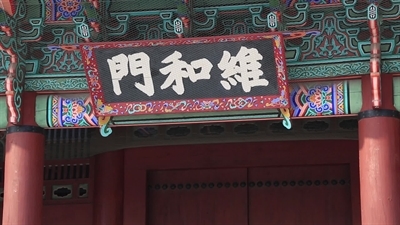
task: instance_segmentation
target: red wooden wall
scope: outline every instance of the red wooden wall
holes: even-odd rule
[[[252,179],[257,180],[265,174],[271,173],[275,168],[286,167],[279,176],[293,176],[290,168],[294,168],[301,173],[307,173],[307,169],[301,168],[305,166],[321,167],[323,171],[323,165],[336,165],[339,175],[345,167],[351,181],[350,194],[344,198],[350,198],[351,204],[349,208],[352,224],[360,224],[358,161],[358,141],[335,141],[299,141],[217,144],[152,147],[148,147],[124,150],[124,183],[121,187],[121,191],[124,192],[124,209],[123,224],[145,225],[151,222],[148,218],[148,209],[157,210],[148,194],[147,185],[154,180],[162,181],[167,176],[169,181],[174,179],[178,181],[183,178],[187,181],[201,176],[208,179],[217,178],[222,181],[234,180],[241,176],[245,179]],[[92,224],[93,208],[93,191],[94,187],[90,187],[89,197],[85,199],[45,201],[43,220],[43,225],[75,224],[79,225]],[[264,198],[273,198],[274,195],[264,193],[254,198],[238,198],[238,202],[233,205],[229,204],[220,206],[230,208],[234,207],[237,212],[238,218],[231,215],[226,215],[222,212],[218,214],[225,221],[238,221],[245,217],[240,217],[240,213],[247,213],[247,209],[241,209],[240,206],[245,206],[249,200],[255,202]],[[232,196],[248,195],[239,189],[230,189],[223,191],[215,192],[216,197],[228,199]],[[273,210],[285,208],[285,199],[282,204],[270,209]],[[93,172],[91,169],[89,183],[93,185]],[[173,170],[181,171],[176,178],[173,174]],[[196,172],[187,174],[184,178],[185,171],[192,170]],[[92,169],[95,162],[92,158],[90,162]],[[311,196],[316,195],[312,192],[303,194]],[[327,216],[335,216],[334,211],[332,215],[319,215],[320,217]],[[332,198],[343,198],[339,191],[340,196],[333,196]],[[248,212],[257,214],[257,210],[251,210]],[[324,195],[324,191],[320,191],[317,195]],[[337,201],[347,201],[347,199],[342,199]],[[200,195],[195,198],[203,199]],[[218,169],[218,173],[212,171]],[[207,222],[206,217],[203,223]]]
[[[279,172],[281,176],[297,176],[294,171],[303,170],[295,167],[303,166],[314,167],[325,165],[332,165],[325,171],[338,170],[331,173],[342,174],[345,179],[347,175],[351,183],[348,193],[344,190],[335,193],[325,202],[333,201],[338,203],[333,207],[327,210],[325,215],[317,215],[318,218],[327,217],[335,217],[335,210],[343,212],[352,218],[344,220],[353,224],[360,224],[359,191],[358,160],[358,141],[333,141],[298,141],[219,144],[156,147],[125,150],[124,224],[136,224],[140,225],[161,223],[176,209],[167,214],[164,207],[175,207],[181,204],[188,204],[185,194],[177,195],[171,192],[171,196],[156,195],[152,196],[147,190],[146,182],[156,181],[160,184],[176,181],[183,182],[183,176],[188,183],[192,183],[201,176],[203,180],[210,179],[229,179],[231,175],[237,178],[241,176],[256,177],[264,173],[262,170],[270,170],[276,167],[286,167],[286,172]],[[237,216],[244,213],[246,209],[241,210],[240,206],[246,205],[246,201],[252,201],[251,198],[239,198],[237,203],[221,204],[230,196],[243,196],[248,194],[238,189],[226,189],[225,192],[215,192],[214,194],[220,198],[219,207],[226,208],[233,207],[239,211],[233,211],[229,214]],[[318,198],[325,195],[324,191],[317,189],[305,194],[309,195],[314,205],[309,205],[305,202],[304,206],[311,211],[304,210],[305,215],[313,212],[312,207],[320,207],[325,205],[318,202]],[[228,217],[222,213],[218,215],[213,213],[214,221],[224,221],[226,225],[231,221],[240,221],[244,218]],[[190,205],[181,206],[187,211],[175,217],[192,216],[194,212],[204,210],[200,206],[192,210],[186,210]],[[207,173],[206,170],[187,173],[183,172],[178,176],[174,170],[188,170],[207,169],[210,175],[199,175]],[[195,196],[190,201],[195,202],[206,197],[201,194]],[[276,218],[282,218],[289,215],[281,209]],[[325,170],[321,167],[313,170],[317,172],[308,177],[318,177],[318,170]],[[181,199],[172,206],[166,204],[173,199]],[[174,218],[168,217],[171,225],[175,222]],[[224,172],[224,169],[236,169],[237,171]],[[157,216],[162,217],[160,221],[153,218]],[[225,217],[220,220],[214,218],[217,216]],[[282,205],[283,210],[285,200],[281,199]],[[214,198],[212,194],[206,198]],[[350,206],[344,206],[345,201]],[[267,206],[259,204],[261,208]],[[330,224],[335,223],[333,218]],[[242,168],[248,168],[247,172]],[[342,203],[343,207],[339,209]],[[249,210],[250,213],[255,211]]]

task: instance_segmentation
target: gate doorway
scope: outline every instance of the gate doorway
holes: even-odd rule
[[[333,225],[343,225],[352,224],[351,205],[351,191],[349,183],[350,175],[349,167],[345,165],[326,165],[324,166],[305,166],[225,169],[199,170],[153,171],[148,174],[148,216],[147,220],[149,225],[184,225],[188,224],[201,225],[281,225],[316,224]]]
[[[139,224],[156,225],[321,225],[336,225],[359,224],[359,208],[358,143],[351,141],[294,141],[288,142],[225,144],[157,147],[126,150],[125,185],[125,206],[135,208],[145,207],[141,218],[125,213],[125,225],[132,221],[140,221]],[[143,177],[141,184],[129,180],[130,174]],[[133,190],[144,190],[141,192],[129,192],[127,188],[133,186]],[[322,145],[327,147],[319,149],[314,146]],[[130,212],[131,208],[125,208],[124,212]],[[293,148],[300,145],[304,148]]]

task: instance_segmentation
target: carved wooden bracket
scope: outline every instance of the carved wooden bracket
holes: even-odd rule
[[[18,124],[20,117],[19,107],[16,104],[15,98],[17,94],[17,92],[20,93],[15,89],[14,82],[15,82],[17,69],[18,59],[17,55],[14,50],[11,46],[7,47],[0,42],[0,50],[6,52],[10,57],[10,63],[7,76],[5,80],[5,85],[7,102],[9,113],[9,122],[13,124]]]
[[[22,5],[16,5],[15,1],[10,0],[6,1],[1,1],[16,7],[16,16],[18,13],[17,20],[14,16],[10,16],[8,12],[4,13],[4,9],[0,9],[1,16],[0,17],[0,29],[3,33],[0,33],[0,51],[2,51],[8,55],[10,62],[6,79],[5,80],[5,84],[7,103],[9,113],[9,117],[8,119],[9,123],[16,125],[20,123],[21,117],[22,94],[24,87],[25,65],[23,58],[26,53],[26,47],[18,38],[18,34],[17,30],[19,17],[20,15],[22,19],[26,12],[24,3],[18,2]]]

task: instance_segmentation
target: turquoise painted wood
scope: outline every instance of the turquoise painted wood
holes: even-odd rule
[[[400,111],[400,77],[394,77],[393,80],[393,84],[394,100],[393,98],[395,108]]]
[[[7,112],[6,97],[1,97],[0,95],[0,130],[3,129],[5,129],[7,125],[8,118],[7,117],[8,113]]]

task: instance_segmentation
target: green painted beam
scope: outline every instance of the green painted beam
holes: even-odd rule
[[[8,113],[7,112],[6,97],[0,97],[0,129],[5,129],[7,126],[8,121],[7,117]]]
[[[52,78],[48,77],[44,78],[27,78],[25,81],[25,90],[28,91],[70,91],[74,90],[81,91],[88,91],[87,80],[86,82],[85,74],[81,74],[81,77],[68,77],[68,75],[64,77],[58,77]]]
[[[292,84],[290,87],[290,92],[292,103],[292,117],[301,118],[306,118],[312,116],[342,116],[346,114],[355,114],[359,112],[361,108],[362,99],[361,86],[361,80],[352,80],[348,81],[318,82]],[[98,122],[94,112],[94,107],[91,103],[89,94],[59,95],[41,95],[36,97],[36,121],[39,126],[52,128],[73,127],[98,127]],[[213,112],[178,114],[146,115],[115,117],[112,119],[113,125],[132,125],[155,124],[184,123],[219,121],[260,120],[270,119],[283,120],[278,109],[271,109],[269,110],[241,111],[223,112]],[[320,113],[316,107],[320,104],[328,104],[330,108]],[[317,89],[321,90],[322,94],[318,95]],[[322,98],[320,102],[316,99]]]
[[[361,80],[352,80],[348,81],[348,93],[349,97],[348,98],[349,102],[346,108],[350,109],[349,110],[348,113],[351,114],[356,114],[360,112],[362,107],[362,85]]]
[[[49,127],[47,123],[48,113],[51,113],[51,108],[48,107],[48,101],[47,103],[48,95],[40,95],[36,97],[35,116],[36,123],[41,127]]]
[[[394,77],[393,80],[393,84],[394,104],[395,108],[400,111],[400,77]]]

